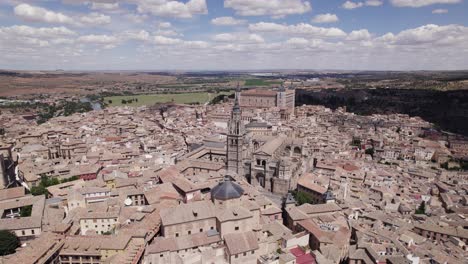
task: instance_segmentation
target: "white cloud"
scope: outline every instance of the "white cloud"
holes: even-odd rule
[[[155,36],[154,39],[153,38],[155,44],[162,45],[171,45],[180,44],[184,42],[181,39],[165,37],[163,36]]]
[[[156,31],[156,35],[158,35],[170,37],[178,36],[183,35],[173,30],[169,29],[159,29]]]
[[[0,61],[6,57],[10,57],[10,61],[14,57],[23,57],[30,61],[35,56],[42,56],[43,53],[37,51],[47,48],[52,48],[56,50],[62,46],[56,46],[57,45],[71,45],[74,41],[73,37],[77,34],[75,32],[64,27],[53,27],[49,28],[45,27],[38,28],[22,25],[14,25],[16,26],[4,27],[0,27]],[[48,60],[47,56],[43,58],[45,62]]]
[[[218,34],[213,37],[213,40],[219,42],[232,42],[248,44],[259,43],[263,43],[266,41],[260,35],[256,34],[235,33],[221,33],[223,34]]]
[[[378,42],[394,45],[411,46],[430,48],[445,46],[457,46],[459,47],[468,46],[468,28],[460,25],[454,25],[454,24],[442,26],[432,24],[428,24],[420,27],[404,30],[395,35],[391,33],[387,33],[381,37],[374,39]]]
[[[289,38],[285,43],[285,45],[283,45],[283,49],[287,49],[292,48],[292,49],[305,51],[314,50],[314,52],[327,51],[331,51],[337,47],[335,46],[339,45],[339,44],[328,42],[323,41],[325,40],[317,39],[316,39],[294,38]],[[296,51],[290,50],[287,51],[293,53]]]
[[[311,6],[309,2],[304,0],[254,0],[256,1],[248,0],[224,0],[224,7],[234,9],[237,15],[246,16],[260,16],[264,15],[271,16],[276,18],[283,17],[287,15],[298,14],[303,14],[312,10]]]
[[[456,4],[461,2],[461,0],[390,0],[390,1],[394,6],[401,7],[420,7],[437,4]]]
[[[339,20],[336,14],[333,14],[327,13],[325,14],[320,14],[315,16],[312,20],[312,22],[317,23],[329,23],[338,22]]]
[[[156,26],[158,28],[154,35],[158,35],[168,37],[170,37],[180,36],[184,34],[182,34],[171,28],[174,28],[170,22],[158,22]]]
[[[0,32],[4,33],[4,34],[24,36],[33,37],[53,38],[62,37],[66,37],[75,35],[77,33],[65,27],[56,27],[48,28],[44,27],[38,28],[22,25],[14,25],[16,26],[6,27],[0,28]]]
[[[138,12],[143,13],[150,13],[157,16],[167,17],[182,18],[190,18],[195,15],[206,14],[208,13],[207,5],[205,0],[191,0],[186,3],[181,2],[177,1],[167,0],[159,0],[155,1],[151,0],[134,0],[136,3]]]
[[[349,9],[349,10],[358,8],[362,7],[367,6],[375,7],[383,5],[383,1],[381,0],[368,0],[364,2],[357,2],[347,1],[344,3],[343,3],[341,7],[345,9]]]
[[[90,34],[92,35],[88,35],[80,36],[77,40],[82,43],[95,44],[101,44],[110,45],[110,44],[114,45],[118,43],[119,41],[119,39],[117,37],[109,35],[100,35]]]
[[[211,24],[215,25],[224,26],[232,26],[244,24],[248,21],[244,20],[236,19],[235,18],[228,16],[224,16],[226,17],[218,17],[211,20]]]
[[[369,0],[365,2],[365,5],[368,6],[379,6],[383,5],[383,1],[381,0]]]
[[[249,30],[256,32],[278,32],[286,34],[316,37],[328,38],[345,37],[346,33],[338,28],[330,27],[332,28],[317,27],[306,23],[302,23],[295,25],[286,25],[274,23],[264,22],[260,22],[258,23],[249,25]]]
[[[304,46],[310,43],[309,42],[307,39],[303,38],[291,38],[286,41],[286,44],[298,46]]]
[[[342,8],[349,9],[353,9],[358,8],[363,6],[365,5],[361,2],[357,2],[357,3],[350,1],[346,1],[346,2],[342,4]]]
[[[88,15],[80,17],[80,19],[79,19],[82,24],[93,26],[98,25],[103,25],[110,24],[111,22],[111,17],[109,16],[93,12]]]
[[[127,30],[122,33],[120,37],[124,40],[131,40],[146,41],[150,40],[150,33],[145,30]]]
[[[158,25],[159,28],[171,28],[172,26],[173,25],[169,22],[159,22]]]
[[[148,17],[147,15],[131,14],[125,14],[124,17],[126,19],[133,23],[138,24],[143,23]]]
[[[213,40],[220,42],[230,42],[236,40],[236,36],[235,38],[234,34],[226,33],[221,33],[223,34],[218,34],[213,37]]]
[[[346,32],[338,28],[321,27],[308,23],[292,24],[263,22],[250,24],[247,32],[239,31],[207,36],[199,40],[187,39],[177,32],[177,27],[157,19],[153,24],[136,29],[135,27],[119,28],[103,35],[97,31],[79,28],[75,31],[63,26],[47,27],[14,26],[0,28],[0,67],[22,69],[26,68],[47,69],[61,68],[68,69],[101,69],[105,68],[120,69],[142,68],[149,69],[226,69],[293,68],[364,69],[384,70],[431,69],[463,69],[468,67],[468,27],[460,25],[429,25],[378,35],[365,29]],[[126,42],[135,46],[120,50],[101,52],[102,49],[111,49]],[[80,16],[66,13],[80,24]],[[117,62],[117,58],[122,57],[128,58],[121,62]],[[245,64],[245,60],[250,60],[249,64]]]
[[[448,10],[446,9],[436,9],[432,11],[432,14],[444,14],[448,13]]]
[[[55,39],[51,39],[50,42],[55,45],[69,45],[74,43],[75,41],[73,39],[67,38],[57,38]]]
[[[209,47],[211,45],[207,42],[203,41],[184,41],[183,45],[184,45],[185,48],[194,49],[205,49]]]
[[[15,7],[14,10],[15,15],[27,21],[36,22],[41,22],[61,24],[71,24],[69,25],[75,24],[75,21],[70,17],[61,13],[50,11],[46,9],[40,7],[32,6],[28,4],[20,4]]]
[[[92,26],[109,24],[111,21],[111,17],[101,14],[95,12],[85,15],[73,17],[57,12],[51,11],[41,7],[34,6],[27,4],[20,4],[15,7],[14,10],[15,15],[27,21],[34,22],[41,22],[55,24],[64,24],[76,26]]]
[[[110,12],[117,11],[119,8],[119,4],[118,2],[114,3],[108,3],[92,2],[91,5],[91,9],[94,10],[106,11]]]
[[[360,30],[356,30],[349,33],[346,39],[352,41],[358,41],[367,40],[371,39],[371,35],[368,31],[367,29],[362,29]]]
[[[453,44],[458,44],[458,40],[468,45],[466,42],[468,39],[468,28],[463,26],[457,25],[438,26],[438,25],[429,24],[424,26],[400,32],[396,37],[396,42],[400,44],[418,44],[422,43],[441,44],[447,44],[451,41],[453,41]]]
[[[277,31],[280,32],[284,32],[288,31],[288,25],[279,24],[275,23],[267,22],[258,22],[260,23],[250,24],[249,26],[249,30],[253,31],[264,32],[273,32]]]

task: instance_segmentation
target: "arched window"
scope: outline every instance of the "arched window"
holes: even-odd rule
[[[259,145],[259,143],[255,141],[254,144],[254,149],[258,149]]]
[[[294,154],[301,154],[301,148],[297,147],[295,147],[294,150]]]

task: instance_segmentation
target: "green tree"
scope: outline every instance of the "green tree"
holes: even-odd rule
[[[112,100],[108,100],[108,103],[111,104],[112,104]]]
[[[422,201],[419,207],[418,208],[415,213],[418,214],[425,214],[426,210],[425,201]]]
[[[47,186],[45,187],[47,187],[59,184],[60,182],[58,178],[49,178],[48,183],[47,181]]]
[[[64,183],[77,180],[79,179],[79,176],[73,176],[71,177],[62,179],[60,182],[60,183]]]
[[[21,208],[20,212],[20,216],[23,217],[30,217],[32,213],[32,205],[27,205],[29,206],[25,206]]]
[[[40,186],[33,186],[31,189],[31,194],[35,196],[42,195],[43,195],[47,194],[47,190],[46,189],[43,185],[38,185]]]
[[[20,246],[20,242],[17,236],[13,233],[6,230],[0,230],[0,256],[3,256],[15,253],[16,249]]]
[[[59,184],[62,182],[57,178],[53,177],[48,177],[44,175],[42,175],[39,183],[37,186],[33,186],[31,189],[31,194],[36,196],[37,195],[46,195],[48,194],[47,189],[47,187]],[[70,178],[74,179],[73,177]]]
[[[365,154],[371,155],[372,159],[374,155],[374,148],[369,148],[365,150]]]
[[[293,195],[296,200],[299,206],[300,205],[307,203],[312,203],[312,201],[309,196],[305,193],[301,191],[295,191],[297,192],[293,192]]]

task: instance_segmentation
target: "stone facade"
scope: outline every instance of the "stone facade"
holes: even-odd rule
[[[242,92],[240,98],[240,103],[241,107],[250,108],[270,108],[277,107],[285,110],[289,114],[293,114],[295,106],[295,91],[293,87],[286,89],[282,86],[276,90],[253,89]]]

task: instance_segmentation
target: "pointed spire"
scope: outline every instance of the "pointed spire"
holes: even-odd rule
[[[237,84],[235,95],[235,101],[234,105],[233,110],[240,110],[240,105],[239,100],[240,94],[240,90],[239,81]]]
[[[329,178],[329,183],[327,189],[327,190],[323,195],[324,199],[326,202],[330,201],[334,201],[335,199],[335,197],[331,188],[331,178]]]

